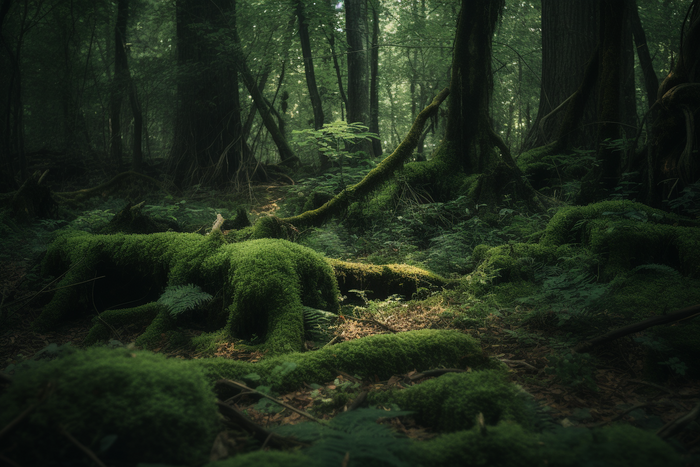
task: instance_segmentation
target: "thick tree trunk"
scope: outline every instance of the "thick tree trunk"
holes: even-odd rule
[[[489,105],[493,85],[491,69],[491,46],[493,33],[504,3],[502,0],[463,0],[457,27],[453,56],[451,84],[451,95],[448,108],[448,118],[444,143],[449,146],[446,150],[455,152],[456,162],[468,174],[482,173],[493,161],[494,134],[489,116]]]
[[[658,115],[654,122],[645,170],[646,174],[646,200],[648,204],[660,204],[662,200],[667,200],[679,196],[684,188],[697,181],[700,174],[700,162],[697,156],[697,151],[700,132],[700,124],[694,113],[700,106],[700,0],[693,0],[688,13],[688,19],[684,26],[684,31],[676,64],[659,88],[657,95],[658,105]]]
[[[541,146],[554,141],[560,133],[561,118],[548,118],[542,126],[541,121],[575,92],[583,81],[584,71],[591,54],[597,43],[598,13],[597,2],[590,0],[542,0],[542,80],[538,113],[524,144],[525,150]],[[587,125],[596,121],[596,108],[594,102],[590,101],[585,104],[576,135],[568,135],[572,145],[589,148],[595,147],[596,139],[595,125]]]
[[[247,162],[242,157],[241,121],[236,69],[229,60],[222,60],[217,55],[217,39],[209,37],[210,30],[200,27],[204,23],[215,29],[235,27],[235,0],[176,0],[178,52],[178,95],[175,136],[168,164],[178,186],[211,181],[226,183],[231,175]]]

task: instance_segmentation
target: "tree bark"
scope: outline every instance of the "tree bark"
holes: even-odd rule
[[[373,138],[371,142],[372,146],[372,153],[374,157],[380,157],[382,153],[381,141],[379,137],[379,103],[378,80],[378,51],[379,29],[379,7],[376,1],[373,1],[371,5],[373,22],[372,39],[370,59],[371,59],[370,70],[370,116],[369,131],[376,134],[379,138]]]
[[[314,116],[314,129],[318,130],[322,128],[324,121],[324,115],[322,102],[316,82],[314,66],[312,57],[308,25],[308,21],[302,0],[295,0],[295,11],[299,25],[299,34],[304,62],[306,80]]]
[[[347,62],[348,66],[348,93],[347,122],[352,123],[361,123],[369,127],[370,119],[368,54],[367,45],[368,41],[367,20],[367,0],[346,0],[345,4],[346,12],[346,31],[348,46]],[[363,151],[371,155],[372,143],[364,140],[352,147],[351,151]]]
[[[482,173],[493,161],[493,132],[489,115],[489,106],[493,86],[491,68],[491,46],[495,26],[503,7],[503,0],[462,0],[462,7],[458,22],[454,46],[451,85],[451,94],[448,107],[448,118],[444,143],[450,146],[447,151],[456,151],[457,163],[466,174]]]
[[[647,105],[649,109],[656,101],[656,96],[659,86],[658,78],[654,69],[647,42],[646,36],[640,19],[636,0],[628,0],[628,8],[630,12],[630,20],[637,53],[642,71],[646,94]]]
[[[541,121],[577,90],[583,80],[584,72],[592,51],[597,44],[598,16],[597,2],[589,0],[542,0],[542,58],[541,89],[538,113],[524,144],[524,150],[545,145],[554,141],[559,134],[561,118],[548,118],[544,125],[540,125]],[[595,148],[596,138],[595,125],[587,125],[596,121],[596,108],[593,101],[585,103],[576,135],[568,135],[572,145],[587,148]]]
[[[127,87],[127,58],[125,49],[126,35],[126,30],[128,22],[128,18],[129,0],[117,0],[117,17],[114,30],[114,54],[115,58],[114,71],[111,87],[110,96],[110,158],[112,163],[117,167],[121,166],[123,156],[121,122],[121,107],[124,94]]]
[[[236,4],[234,0],[176,0],[178,63],[178,98],[174,140],[169,159],[169,169],[175,176],[175,183],[180,186],[213,181],[224,184],[247,162],[243,157],[237,71],[231,60],[222,60],[217,54],[218,39],[211,37],[210,33],[225,29],[235,28]],[[211,29],[202,28],[201,24],[210,25]]]

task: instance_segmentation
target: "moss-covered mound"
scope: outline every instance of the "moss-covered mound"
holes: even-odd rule
[[[0,398],[0,426],[5,426],[28,408],[34,407],[24,420],[3,437],[3,455],[21,465],[47,465],[52,461],[56,462],[80,459],[84,455],[61,433],[61,429],[106,460],[182,464],[197,464],[206,460],[216,433],[220,429],[214,394],[202,371],[193,366],[155,354],[123,349],[94,348],[89,350],[76,352],[56,360],[34,362],[27,368],[18,370],[6,391]],[[107,449],[110,439],[115,442]]]
[[[406,389],[374,394],[369,400],[371,404],[384,403],[396,403],[401,409],[413,411],[419,422],[441,431],[452,431],[468,429],[474,425],[479,414],[483,415],[485,424],[494,425],[503,420],[515,421],[527,428],[533,424],[535,414],[534,405],[530,400],[530,396],[506,380],[504,372],[495,370],[464,373],[449,373]]]
[[[421,370],[444,367],[463,368],[467,366],[478,369],[496,368],[499,364],[483,354],[478,341],[470,336],[456,331],[436,330],[418,330],[404,333],[372,336],[345,342],[313,352],[288,354],[253,363],[217,358],[198,360],[191,363],[204,369],[211,379],[242,379],[251,373],[256,373],[260,378],[260,384],[269,385],[276,391],[291,390],[305,383],[322,383],[336,378],[338,370],[372,380],[376,378],[383,379],[416,369]],[[289,371],[278,371],[282,368],[294,368]]]
[[[614,426],[593,430],[582,428],[561,429],[551,433],[541,434],[532,433],[513,423],[503,422],[498,425],[441,435],[433,440],[413,443],[410,465],[433,466],[450,466],[459,465],[501,467],[521,466],[580,467],[586,466],[635,467],[654,467],[658,466],[673,467],[682,465],[680,458],[668,444],[653,434],[628,425]]]
[[[226,329],[229,334],[245,338],[259,336],[273,354],[301,350],[303,343],[303,306],[335,312],[339,309],[337,284],[332,270],[322,257],[310,249],[284,240],[263,239],[227,245],[219,232],[206,237],[195,234],[161,233],[149,235],[100,235],[76,234],[60,237],[50,247],[44,261],[45,271],[57,275],[66,272],[55,295],[34,324],[37,329],[50,328],[77,311],[94,308],[97,297],[98,310],[133,301],[154,302],[166,286],[195,284],[210,295],[222,297],[226,318]],[[165,306],[160,309],[142,306],[97,317],[97,326],[118,326],[126,314],[133,320],[142,312],[150,318],[155,314],[152,326],[147,329],[142,343],[147,344],[160,338],[161,333],[177,324]],[[93,332],[93,337],[104,337],[104,328]]]
[[[447,284],[446,280],[438,275],[413,266],[401,264],[377,265],[355,263],[332,259],[327,259],[334,271],[341,291],[345,293],[352,289],[367,291],[367,297],[371,299],[378,298],[385,298],[393,294],[400,294],[410,299],[421,287],[429,289],[443,286]]]
[[[562,209],[550,221],[540,242],[544,246],[559,246],[570,243],[581,243],[605,259],[603,274],[608,280],[623,271],[640,265],[654,263],[667,265],[678,269],[684,274],[690,276],[700,276],[700,230],[697,223],[642,204],[629,201],[607,201],[585,206],[574,206]]]

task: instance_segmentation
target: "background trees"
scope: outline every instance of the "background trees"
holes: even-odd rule
[[[260,164],[324,165],[324,159],[289,142],[294,130],[317,129],[334,120],[364,123],[381,138],[362,148],[371,157],[394,149],[409,129],[417,112],[450,82],[453,46],[459,3],[436,0],[393,2],[382,0],[319,1],[183,0],[172,3],[151,0],[111,1],[3,0],[0,4],[1,59],[2,65],[0,110],[3,186],[8,191],[35,168],[54,166],[59,176],[80,176],[86,163],[98,162],[109,172],[120,171],[124,161],[138,161],[140,147],[147,165],[169,160],[169,176],[182,187],[207,181],[221,185],[259,170]],[[583,84],[584,73],[602,33],[600,2],[532,0],[504,3],[502,18],[495,28],[491,60],[493,97],[486,105],[490,125],[514,154],[559,139],[572,94]],[[614,77],[620,116],[600,134],[602,90],[593,86],[561,151],[594,149],[604,138],[635,138],[640,130],[642,146],[653,119],[643,119],[653,97],[654,77],[658,82],[668,74],[679,45],[680,30],[690,0],[629,2],[619,21],[619,75]],[[430,158],[446,130],[446,107],[433,118],[417,146],[415,159]],[[624,166],[640,156],[623,156],[607,174],[607,190],[614,188]],[[139,144],[138,128],[143,128],[143,144]],[[481,131],[467,136],[470,145]],[[66,159],[59,165],[45,157]],[[644,54],[632,54],[634,43]],[[119,104],[131,95],[130,106]]]

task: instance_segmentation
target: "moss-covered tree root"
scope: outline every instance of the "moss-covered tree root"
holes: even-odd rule
[[[148,235],[100,235],[76,234],[60,237],[50,247],[44,260],[45,272],[56,274],[67,272],[58,285],[58,291],[34,323],[36,329],[50,328],[77,312],[94,311],[94,303],[99,300],[103,308],[139,300],[147,305],[112,311],[97,320],[88,342],[104,338],[108,327],[122,324],[132,320],[153,320],[139,341],[147,347],[165,331],[174,327],[176,320],[167,311],[147,304],[154,301],[166,286],[195,284],[208,293],[223,296],[223,309],[226,315],[226,330],[229,334],[249,339],[257,335],[271,353],[280,353],[301,350],[303,343],[303,306],[337,312],[339,291],[332,269],[324,259],[312,250],[284,240],[265,239],[227,245],[219,232],[206,237],[195,234],[159,233]]]

